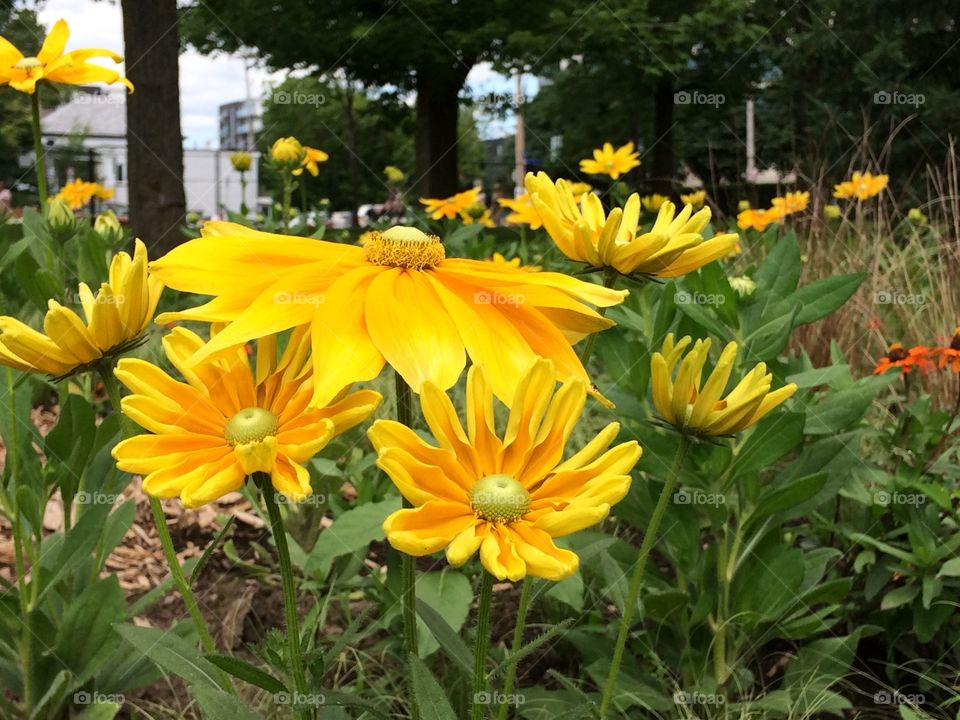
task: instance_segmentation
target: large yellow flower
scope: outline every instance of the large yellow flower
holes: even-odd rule
[[[776,197],[771,200],[772,209],[780,212],[783,217],[800,212],[806,209],[809,203],[809,191],[787,192],[783,197]]]
[[[647,232],[642,232],[639,225],[640,199],[635,193],[630,196],[623,209],[615,208],[607,215],[596,193],[586,193],[578,205],[568,184],[563,179],[553,182],[544,172],[526,174],[526,185],[546,230],[561,251],[569,258],[597,268],[612,268],[625,275],[638,274],[661,277],[674,277],[685,274],[729,253],[737,246],[738,235],[734,234],[721,234],[705,241],[701,232],[712,216],[708,207],[694,214],[689,204],[676,217],[674,203],[663,201],[653,227]]]
[[[270,474],[274,488],[292,500],[301,501],[312,491],[305,463],[336,436],[366,419],[378,405],[382,396],[372,390],[340,393],[330,404],[310,410],[312,374],[308,359],[309,335],[304,329],[293,332],[278,363],[276,335],[264,337],[258,342],[255,367],[252,371],[244,348],[237,348],[220,358],[190,367],[187,360],[204,345],[201,338],[187,329],[176,328],[162,340],[165,354],[188,382],[178,382],[160,368],[141,359],[121,359],[114,374],[135,394],[122,398],[122,412],[153,434],[138,435],[122,441],[111,451],[120,470],[144,475],[143,491],[160,498],[179,497],[188,508],[202,505],[240,488],[246,476],[259,471]]]
[[[537,230],[542,226],[542,222],[538,213],[533,205],[530,193],[524,193],[518,197],[513,199],[503,198],[498,199],[498,203],[512,212],[506,216],[507,223],[515,225],[527,225],[533,230]]]
[[[57,376],[63,376],[88,369],[102,359],[120,354],[139,342],[154,313],[162,288],[160,280],[147,274],[147,250],[141,240],[136,240],[133,259],[125,252],[116,253],[111,262],[108,282],[103,283],[95,296],[85,283],[80,283],[78,295],[86,323],[73,311],[51,299],[44,320],[44,333],[40,333],[12,317],[0,316],[0,364],[27,372],[37,372]]]
[[[449,563],[460,566],[478,551],[484,568],[499,579],[518,580],[528,575],[559,581],[575,572],[580,561],[575,553],[557,547],[552,540],[600,522],[629,489],[631,470],[642,452],[635,440],[607,449],[619,431],[619,423],[611,423],[581,450],[563,462],[564,448],[583,409],[586,386],[579,380],[568,381],[555,393],[556,373],[552,362],[540,358],[528,369],[519,385],[502,438],[494,423],[493,400],[483,367],[472,366],[467,379],[466,431],[448,397],[433,383],[424,385],[421,401],[423,414],[439,447],[424,442],[414,431],[395,421],[378,420],[367,432],[378,452],[378,463],[414,508],[399,510],[388,517],[383,526],[388,540],[398,550],[417,557],[445,549]]]
[[[302,146],[305,151],[305,155],[301,166],[292,171],[294,175],[300,175],[305,168],[313,177],[318,176],[319,172],[318,164],[327,161],[329,158],[328,154],[321,150],[307,146]]]
[[[850,180],[835,185],[834,198],[843,199],[856,198],[863,201],[878,194],[887,187],[889,179],[887,175],[874,175],[867,173],[854,172]]]
[[[190,310],[162,315],[160,322],[181,319],[231,323],[192,359],[195,363],[238,344],[291,327],[311,324],[315,367],[314,404],[323,405],[346,385],[375,377],[388,362],[416,392],[427,379],[445,389],[457,382],[465,364],[465,354],[486,366],[490,382],[500,399],[512,398],[519,377],[537,355],[553,358],[563,379],[576,378],[587,381],[587,374],[570,345],[612,324],[593,308],[620,304],[627,294],[552,272],[535,273],[484,261],[445,257],[442,241],[413,228],[398,226],[385,232],[371,231],[363,247],[263,233],[233,223],[209,222],[204,226],[203,237],[185,243],[151,265],[153,271],[170,286],[183,291],[217,296],[211,302]]]
[[[420,202],[424,205],[427,213],[435,220],[443,218],[452,219],[456,218],[468,208],[478,203],[482,188],[476,187],[446,198],[433,199],[429,198],[420,198]]]
[[[74,50],[63,54],[69,35],[67,22],[61,19],[56,22],[44,41],[40,50],[35,57],[27,57],[7,40],[0,35],[0,85],[7,84],[15,90],[30,94],[35,92],[37,83],[44,80],[51,83],[75,85],[84,85],[92,83],[121,83],[133,93],[133,85],[117,71],[87,62],[90,58],[105,57],[119,64],[123,57],[110,50],[91,48]]]
[[[730,393],[723,397],[737,354],[737,343],[731,342],[725,347],[707,380],[701,388],[701,376],[709,356],[711,339],[697,340],[690,352],[685,353],[692,340],[688,335],[676,343],[671,332],[666,338],[660,352],[654,353],[651,359],[651,384],[653,401],[658,413],[667,422],[685,431],[712,436],[732,435],[750,427],[791,396],[797,389],[796,384],[790,384],[770,393],[772,375],[767,373],[765,363],[759,363],[736,386]]]
[[[102,200],[112,199],[114,195],[114,190],[105,187],[95,182],[77,179],[64,185],[59,191],[55,197],[66,202],[72,210],[77,210],[83,208],[95,197]]]
[[[593,150],[593,158],[580,160],[580,171],[588,174],[607,175],[615,180],[621,175],[640,165],[639,155],[634,150],[634,144],[630,142],[618,148],[614,149],[611,143],[607,142],[600,148]]]

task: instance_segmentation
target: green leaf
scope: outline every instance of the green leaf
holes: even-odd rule
[[[848,377],[850,368],[846,365],[830,365],[821,368],[817,368],[787,376],[785,382],[797,384],[798,389],[807,389],[830,384],[836,380],[843,378]]]
[[[719,339],[725,340],[730,338],[731,334],[730,329],[721,323],[714,315],[707,312],[698,305],[691,302],[678,303],[675,306],[678,309],[698,326],[711,335]]]
[[[287,690],[284,684],[279,680],[262,669],[248,662],[236,657],[212,653],[207,653],[202,656],[215,665],[236,678],[272,693],[279,693]]]
[[[571,618],[566,618],[526,644],[521,646],[515,653],[511,653],[489,673],[488,677],[492,679],[501,673],[511,661],[519,662],[523,658],[531,654],[561,633],[565,632],[575,621]]]
[[[767,306],[786,298],[797,289],[801,271],[801,253],[794,234],[790,233],[782,238],[766,257],[753,277],[758,286],[757,296],[763,300],[760,306],[762,316]]]
[[[899,376],[898,372],[885,374],[862,379],[849,388],[841,391],[828,393],[822,401],[808,408],[805,432],[811,435],[834,435],[861,419],[877,394]]]
[[[960,577],[960,557],[955,557],[944,563],[937,574],[938,577]]]
[[[45,596],[65,574],[72,571],[89,556],[100,539],[106,518],[111,508],[108,504],[96,504],[91,507],[65,535],[55,559],[49,566],[51,574],[45,581],[36,602],[42,600]]]
[[[550,588],[546,591],[546,596],[550,597],[566,605],[578,613],[582,612],[584,604],[584,585],[582,576],[579,570],[569,577],[559,582],[552,583]]]
[[[235,696],[227,693],[219,688],[203,685],[199,685],[191,688],[191,693],[203,711],[206,718],[210,720],[262,720],[261,716],[249,708],[246,703]]]
[[[113,624],[123,621],[126,609],[125,597],[116,576],[112,575],[90,585],[68,605],[58,632],[54,655],[74,672],[83,684],[97,668],[93,661],[102,650],[116,647],[119,641],[113,630]]]
[[[116,630],[126,642],[133,646],[142,656],[151,660],[165,672],[183,678],[193,685],[202,686],[219,689],[216,667],[209,661],[200,656],[191,642],[166,630],[128,625],[114,625]]]
[[[750,522],[752,523],[771,515],[793,509],[805,501],[815,496],[824,486],[828,477],[827,473],[818,473],[796,479],[786,483],[775,482],[765,488],[757,501],[756,507],[750,515]]]
[[[914,584],[912,585],[907,585],[896,588],[885,594],[882,599],[880,605],[881,610],[890,610],[912,602],[915,597],[920,593],[920,587]]]
[[[409,659],[414,696],[422,720],[457,720],[449,701],[439,684],[422,660],[411,653]]]
[[[356,554],[367,549],[370,543],[384,539],[382,524],[388,515],[400,508],[400,501],[397,496],[380,502],[369,503],[352,508],[338,516],[330,527],[323,531],[308,556],[304,569],[304,574],[322,577],[326,577],[335,559],[344,555]]]
[[[29,716],[30,720],[46,720],[57,715],[58,710],[62,704],[71,686],[71,674],[66,670],[60,670],[50,683],[42,697],[35,704]]]
[[[470,582],[463,573],[448,566],[442,570],[425,573],[419,576],[416,581],[416,590],[418,602],[423,601],[438,612],[454,632],[460,632],[468,616],[473,597],[473,593]],[[421,658],[425,658],[440,648],[439,644],[421,616],[418,619],[418,652]]]
[[[851,273],[843,275],[824,278],[804,286],[792,295],[792,299],[800,303],[802,307],[795,320],[796,325],[811,323],[828,315],[843,305],[856,291],[866,277],[866,273]]]
[[[422,619],[448,657],[455,662],[468,677],[472,675],[473,670],[472,665],[473,660],[471,651],[457,632],[453,630],[444,618],[428,604],[418,598],[416,603],[418,616]]]
[[[217,534],[208,544],[188,578],[190,587],[194,587],[202,572],[212,555],[234,523],[235,516],[231,515]]]
[[[795,323],[795,319],[800,306],[795,306],[792,311],[787,312],[766,322],[751,332],[744,341],[744,362],[752,363],[774,359],[786,348]]]
[[[702,282],[703,293],[724,299],[712,306],[721,321],[733,328],[739,328],[739,316],[737,312],[736,296],[723,269],[718,261],[714,261],[700,269],[700,278]]]
[[[786,412],[768,416],[758,423],[736,456],[734,469],[739,473],[745,474],[770,466],[799,445],[802,441],[805,416],[803,412]]]
[[[121,706],[114,702],[97,702],[91,706],[80,715],[76,716],[76,720],[112,720],[118,713]]]

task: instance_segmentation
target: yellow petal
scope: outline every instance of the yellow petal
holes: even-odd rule
[[[402,509],[391,514],[383,523],[383,528],[388,540],[393,547],[409,555],[420,556],[432,553],[444,548],[468,527],[472,526],[476,521],[475,517],[469,506],[439,501],[432,501],[413,509]]]
[[[69,29],[64,19],[58,19],[45,39],[39,52],[36,57],[42,64],[47,65],[62,55],[69,36]]]

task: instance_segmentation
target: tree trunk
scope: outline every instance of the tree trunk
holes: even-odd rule
[[[654,96],[654,131],[653,136],[655,144],[652,149],[652,158],[651,169],[653,177],[653,187],[654,191],[661,194],[670,195],[673,189],[675,173],[673,139],[674,86],[671,78],[664,76],[659,79],[656,86]]]
[[[183,157],[180,115],[178,65],[179,41],[176,0],[121,0],[125,46],[126,73],[136,90],[127,99],[127,172],[131,228],[141,238],[156,257],[185,240],[180,228],[185,222],[185,200],[183,184]]]
[[[415,151],[416,157],[416,178],[415,189],[422,197],[446,197],[460,191],[457,148],[458,132],[459,92],[466,78],[466,72],[459,69],[437,68],[418,68],[417,75],[416,125]]]

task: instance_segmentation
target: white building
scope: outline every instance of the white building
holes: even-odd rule
[[[126,211],[128,203],[125,93],[83,89],[68,102],[46,113],[41,119],[43,143],[47,157],[48,184],[51,194],[55,193],[61,184],[77,178],[96,181],[114,190],[114,198],[105,205]],[[184,150],[183,177],[187,210],[199,213],[203,217],[223,216],[223,209],[238,211],[241,204],[240,174],[232,168],[229,158],[232,151],[217,149]],[[246,205],[252,209],[257,206],[258,188],[258,171],[257,154],[253,152],[254,160],[247,174]]]

